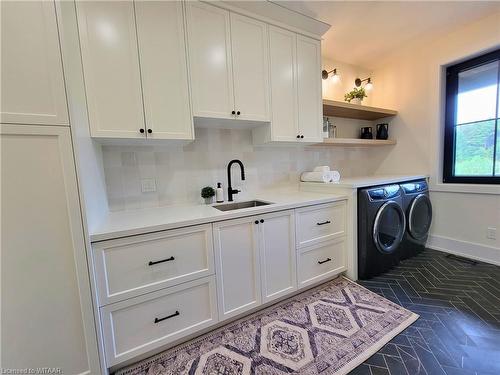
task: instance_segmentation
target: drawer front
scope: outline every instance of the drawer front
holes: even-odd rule
[[[346,257],[346,243],[345,239],[339,239],[312,247],[304,249],[300,252],[298,261],[299,283],[299,288],[304,287],[317,282],[331,277],[347,269],[345,261]]]
[[[94,258],[100,306],[119,301],[195,279],[213,274],[214,265],[211,225],[197,226],[109,241],[93,243]]]
[[[304,208],[297,210],[297,247],[303,247],[308,246],[345,235],[346,213],[346,203],[343,201],[325,205],[321,205]]]
[[[216,323],[217,317],[215,283],[214,275],[167,289],[106,306],[100,309],[103,328],[105,351],[108,366],[112,366],[161,346]]]

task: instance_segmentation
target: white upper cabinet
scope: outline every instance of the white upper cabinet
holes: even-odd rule
[[[91,134],[94,137],[123,138],[145,138],[144,118],[139,63],[137,44],[134,5],[132,1],[76,1],[87,99]]]
[[[60,49],[54,2],[50,1],[1,1],[1,123],[54,125],[69,125]]]
[[[269,110],[269,71],[268,38],[267,26],[265,23],[243,16],[237,14],[231,13],[230,17],[231,25],[231,44],[234,88],[234,102],[237,118],[256,121],[270,121]]]
[[[270,129],[262,128],[254,130],[254,139],[255,143],[278,142],[293,142],[308,143],[321,142],[322,122],[321,69],[320,41],[277,27],[269,26],[269,33],[272,117]]]
[[[321,134],[322,130],[322,107],[321,74],[321,62],[320,41],[303,36],[297,35],[297,83],[298,109],[298,127],[301,141],[310,142],[321,142],[322,138]]]
[[[194,116],[214,118],[222,118],[229,119],[234,118],[234,101],[230,47],[230,20],[229,11],[199,2],[186,2],[189,54],[193,109]]]
[[[296,37],[294,33],[277,27],[269,27],[270,51],[270,61],[272,82],[271,89],[272,115],[271,128],[271,138],[275,141],[297,141],[298,131],[297,97],[296,76]]]
[[[189,52],[193,107],[195,116],[211,118],[232,119],[239,119],[255,121],[270,121],[269,86],[269,66],[267,24],[254,19],[233,13],[226,10],[199,2],[187,2],[187,16]]]
[[[182,2],[176,1],[136,1],[135,6],[141,71],[147,134],[147,138],[162,139],[190,139],[194,138],[189,92],[183,8]]]

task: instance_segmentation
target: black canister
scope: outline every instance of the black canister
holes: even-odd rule
[[[382,123],[376,125],[376,139],[385,140],[389,139],[388,138],[388,123]]]
[[[360,133],[360,138],[363,139],[373,139],[373,134],[372,129],[373,131],[372,127],[362,127]]]

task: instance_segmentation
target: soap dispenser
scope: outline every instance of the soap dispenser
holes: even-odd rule
[[[221,203],[224,202],[224,194],[222,186],[220,182],[217,183],[216,194],[216,201],[217,203]]]

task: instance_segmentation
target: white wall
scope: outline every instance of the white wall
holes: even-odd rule
[[[389,151],[377,170],[378,174],[391,173],[430,173],[432,185],[431,197],[435,210],[434,222],[431,231],[431,245],[444,249],[470,255],[474,255],[500,263],[500,186],[471,186],[442,184],[441,171],[444,77],[443,72],[445,66],[474,55],[500,46],[500,12],[465,26],[447,34],[438,36],[432,35],[408,45],[388,56],[374,71],[374,80],[377,84],[373,97],[372,105],[397,109],[400,113],[392,123],[391,130],[399,143]],[[498,232],[496,240],[485,238],[488,226],[496,227]]]
[[[238,186],[243,188],[237,199],[249,197],[259,189],[278,188],[298,183],[301,172],[312,168],[317,165],[328,165],[341,171],[344,176],[358,176],[372,174],[379,164],[370,149],[302,146],[253,146],[251,130],[236,130],[195,128],[196,141],[187,145],[123,146],[103,146],[103,159],[109,205],[112,211],[151,207],[192,202],[201,202],[200,189],[205,186],[215,186],[218,181],[227,189],[226,166],[231,159],[241,159],[245,166],[246,180],[241,184],[237,167],[232,171],[233,187]],[[157,191],[153,193],[141,193],[141,179],[154,178],[157,183]]]
[[[364,79],[370,77],[372,73],[370,70],[357,66],[349,64],[336,60],[330,60],[323,58],[322,61],[323,69],[329,71],[335,68],[337,69],[337,73],[340,74],[340,80],[337,82],[333,82],[330,78],[327,80],[322,80],[323,85],[322,86],[323,98],[333,100],[344,101],[344,94],[350,91],[355,87],[354,82],[356,78]],[[374,84],[374,89],[367,92],[367,96],[363,101],[363,105],[370,105],[375,91],[378,88]]]

